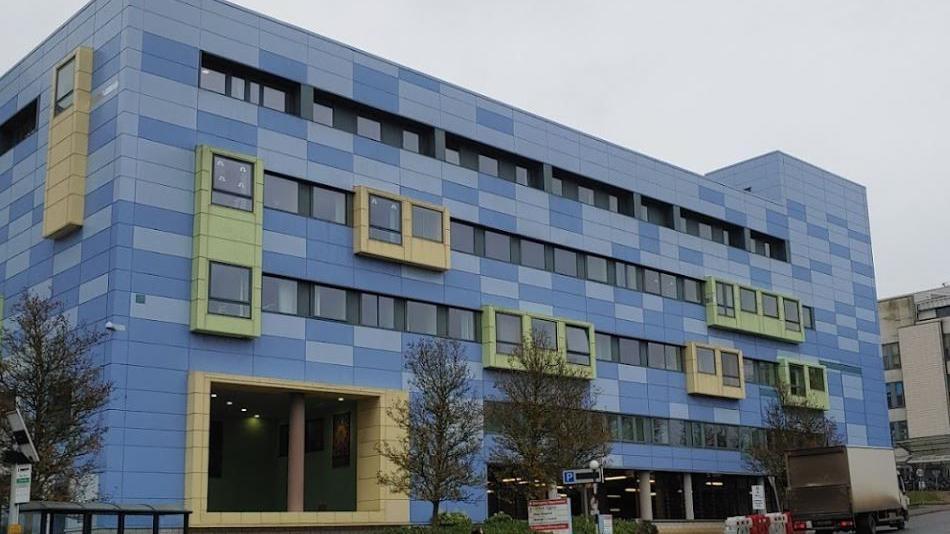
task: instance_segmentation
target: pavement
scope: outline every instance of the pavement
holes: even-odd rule
[[[911,509],[911,516],[906,529],[901,533],[912,534],[950,534],[950,505],[938,505],[934,506],[925,506],[915,507]],[[896,530],[882,527],[878,532],[896,532]]]

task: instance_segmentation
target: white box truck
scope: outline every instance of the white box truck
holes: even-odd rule
[[[897,473],[893,449],[850,446],[836,446],[789,451],[786,456],[788,478],[787,499],[795,531],[874,533],[877,525],[887,525],[903,529],[908,519],[908,501]]]

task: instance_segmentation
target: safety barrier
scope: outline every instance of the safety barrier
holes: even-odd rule
[[[723,534],[752,534],[751,527],[752,529],[752,521],[749,517],[743,516],[738,516],[734,517],[726,518]]]
[[[770,513],[768,514],[759,514],[747,516],[737,516],[726,519],[723,531],[724,534],[794,534],[790,513]]]

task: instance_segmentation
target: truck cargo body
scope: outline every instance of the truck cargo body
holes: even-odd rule
[[[788,479],[788,503],[796,530],[873,532],[872,525],[885,524],[902,528],[907,519],[906,500],[899,483],[892,449],[840,446],[790,451],[786,456]]]

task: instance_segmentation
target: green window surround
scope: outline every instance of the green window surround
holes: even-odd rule
[[[803,317],[802,306],[799,299],[769,291],[742,285],[725,280],[708,277],[705,284],[707,326],[757,335],[791,343],[800,343],[804,341],[804,330],[801,318]]]
[[[827,370],[824,365],[802,360],[780,357],[778,361],[779,365],[779,383],[788,391],[788,402],[794,405],[823,410],[828,410],[830,406],[828,387]]]

